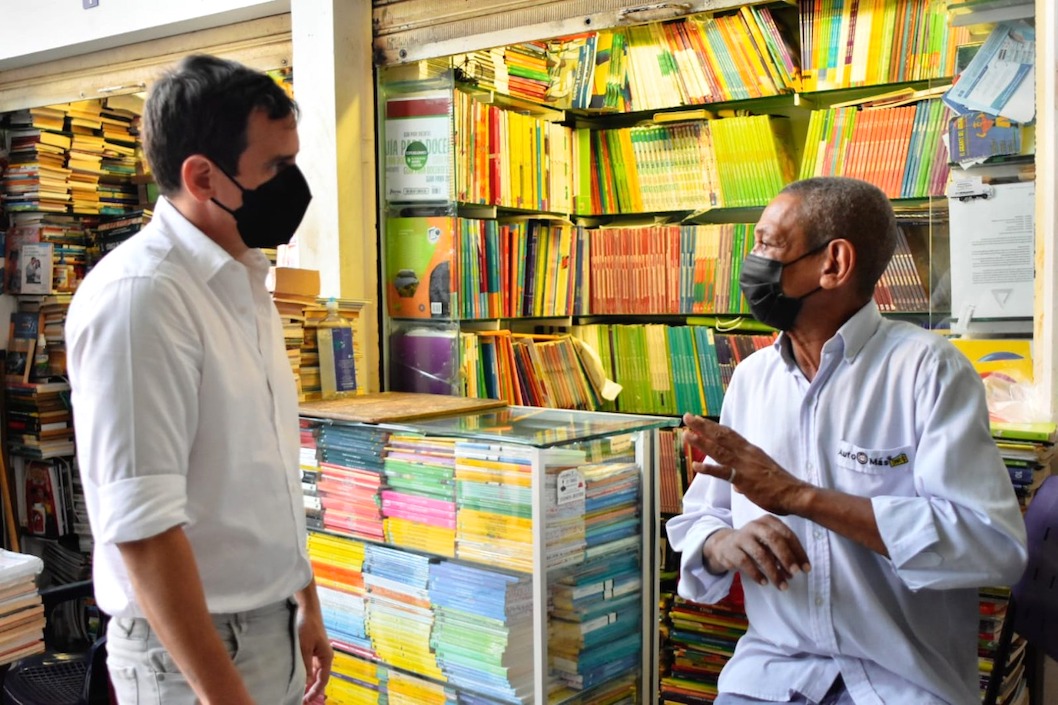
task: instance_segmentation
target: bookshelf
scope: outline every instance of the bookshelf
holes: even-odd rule
[[[391,393],[302,406],[302,465],[312,558],[328,630],[338,650],[328,696],[396,701],[411,690],[414,702],[551,703],[645,702],[651,701],[653,660],[648,635],[654,630],[653,533],[644,529],[652,501],[658,430],[676,423],[670,419],[500,406],[495,402],[411,394]]]
[[[740,326],[749,313],[737,284],[741,259],[752,246],[753,225],[769,199],[791,180],[819,175],[850,175],[876,183],[890,195],[901,224],[901,242],[875,296],[882,312],[937,328],[948,328],[951,314],[947,201],[944,195],[950,169],[943,136],[949,111],[940,99],[958,69],[958,48],[974,39],[971,27],[949,25],[945,3],[923,0],[901,17],[884,3],[869,4],[854,19],[848,8],[817,17],[813,8],[795,3],[747,3],[712,12],[384,67],[378,73],[380,153],[386,367],[390,389],[493,396],[512,403],[556,405],[556,369],[572,370],[586,394],[572,396],[578,408],[667,415],[690,398],[690,409],[709,409],[703,385],[717,378],[722,399],[724,375],[713,358],[738,361],[693,329],[690,369],[678,369],[679,345],[700,316],[713,317],[714,338]],[[601,376],[630,389],[654,384],[655,394],[622,392],[614,399],[605,398],[583,354],[549,366],[524,350],[555,336],[571,336],[594,347]],[[643,328],[616,345],[614,338],[637,325]],[[407,152],[418,138],[425,155]]]
[[[380,134],[390,135],[384,106],[390,97],[417,85],[451,92],[450,200],[481,200],[479,210],[438,202],[435,214],[457,218],[446,232],[484,232],[467,241],[454,234],[445,256],[454,273],[446,311],[414,318],[390,305],[385,319],[391,334],[387,358],[391,388],[506,398],[538,383],[546,387],[555,368],[514,351],[537,345],[534,336],[570,335],[595,353],[602,376],[624,387],[615,400],[599,396],[600,385],[589,381],[585,408],[648,414],[719,413],[726,381],[740,358],[772,340],[770,331],[756,329],[737,288],[738,267],[762,208],[781,187],[797,177],[851,175],[881,186],[892,201],[902,233],[896,253],[875,297],[883,314],[945,331],[956,322],[950,277],[953,252],[946,193],[955,165],[944,140],[951,111],[941,98],[970,60],[966,48],[984,41],[990,27],[966,20],[970,10],[1027,3],[985,0],[955,3],[924,0],[904,5],[910,13],[899,18],[897,3],[861,2],[855,24],[848,4],[817,17],[815,3],[727,3],[713,13],[581,32],[559,38],[418,61],[418,49],[379,71]],[[702,647],[702,624],[720,625],[714,636],[730,645],[738,616],[693,614],[673,598],[672,559],[662,548],[658,691],[663,702],[709,702],[724,653]],[[661,432],[659,523],[678,511],[688,460],[677,430]],[[388,238],[389,219],[407,206],[385,188],[381,207],[386,277],[396,277],[408,249]],[[1021,154],[990,159],[983,171],[1006,180],[1034,161],[1031,129],[1026,129]],[[983,321],[986,330],[1028,333],[1028,318]],[[572,205],[567,212],[556,206],[554,183],[569,172]],[[525,122],[541,126],[529,141],[507,133],[508,124]],[[515,102],[474,105],[480,92],[513,95]],[[551,310],[517,305],[552,291]],[[589,378],[592,362],[582,355],[572,378]],[[526,109],[518,119],[506,114],[527,101],[553,110]],[[528,197],[515,205],[504,199],[520,192],[528,175]],[[534,404],[531,393],[515,402]]]

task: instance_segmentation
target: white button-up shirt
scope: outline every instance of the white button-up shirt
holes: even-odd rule
[[[299,438],[296,389],[282,339],[281,323],[264,284],[269,261],[255,248],[236,261],[162,198],[148,227],[106,256],[86,277],[70,305],[66,335],[78,457],[95,544],[94,584],[101,608],[113,616],[142,616],[116,544],[150,537],[182,525],[191,544],[211,614],[250,610],[289,597],[312,580],[305,544],[305,521],[299,474]]]
[[[793,474],[814,485],[870,498],[889,559],[796,515],[779,517],[795,533],[806,550],[813,570],[791,579],[787,590],[743,582],[750,626],[720,678],[719,690],[772,701],[785,701],[796,691],[818,702],[839,672],[856,704],[975,705],[979,702],[977,658],[978,586],[1012,584],[1023,571],[1027,554],[1024,524],[1012,487],[989,431],[983,384],[967,360],[942,337],[906,323],[883,320],[872,301],[852,317],[824,347],[817,375],[810,383],[798,368],[782,336],[775,345],[753,354],[736,368],[720,418]],[[708,536],[722,527],[740,527],[765,513],[723,481],[700,475],[693,481],[684,498],[684,513],[666,524],[671,545],[683,554],[679,593],[690,600],[712,604],[727,595],[733,574],[712,575],[703,568],[702,547]]]

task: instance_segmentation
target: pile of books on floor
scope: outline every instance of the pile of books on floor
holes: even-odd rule
[[[1001,422],[992,420],[991,430],[1023,512],[1027,510],[1037,489],[1051,472],[1057,424],[1050,422],[1026,423]],[[979,684],[983,697],[997,672],[996,663],[1011,592],[1007,587],[990,587],[980,590],[978,641]],[[1029,695],[1026,680],[1026,640],[1015,632],[1009,644],[1004,666],[1001,670],[1002,679],[997,688],[995,702],[999,705],[1017,705],[1028,702]]]
[[[996,671],[995,664],[1004,625],[1006,621],[1010,596],[1010,588],[984,588],[980,590],[979,611],[978,644],[979,686],[983,698],[986,694],[991,680]],[[994,702],[998,705],[1023,705],[1028,702],[1029,695],[1026,677],[1026,661],[1027,641],[1015,632],[1008,647],[1002,681],[999,685]]]
[[[0,549],[0,665],[5,665],[22,658],[44,652],[43,631],[45,623],[44,610],[35,580],[43,568],[43,562],[35,556],[10,552]]]
[[[713,702],[717,694],[717,682],[721,670],[733,654],[736,643],[748,627],[740,582],[737,577],[727,598],[714,605],[697,604],[675,597],[668,615],[668,623],[663,629],[671,654],[671,669],[660,679],[661,701],[664,705],[699,705]]]

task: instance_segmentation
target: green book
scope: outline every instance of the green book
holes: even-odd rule
[[[1021,423],[992,421],[991,426],[992,437],[1000,439],[1024,440],[1050,443],[1054,442],[1057,425],[1052,422],[1027,422]]]

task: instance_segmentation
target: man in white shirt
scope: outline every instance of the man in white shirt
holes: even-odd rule
[[[744,263],[739,281],[757,318],[783,331],[774,345],[751,355],[735,370],[718,423],[687,415],[688,440],[708,456],[686,494],[683,513],[666,524],[672,546],[682,554],[679,594],[690,600],[712,604],[727,595],[735,572],[741,573],[750,627],[720,676],[718,705],[751,703],[969,705],[977,703],[977,587],[1015,583],[1027,562],[1025,528],[1012,487],[990,434],[983,385],[968,361],[940,336],[907,323],[882,319],[871,295],[893,253],[898,230],[890,203],[880,190],[859,180],[821,177],[791,184],[769,204],[757,224],[755,247]]]
[[[206,56],[191,56],[154,85],[144,107],[145,152],[162,195],[149,226],[109,254],[85,278],[70,307],[66,332],[79,461],[95,541],[94,576],[98,604],[112,617],[108,627],[108,668],[120,703],[293,704],[321,696],[332,660],[305,543],[305,521],[299,473],[299,433],[295,387],[282,339],[281,325],[264,283],[269,264],[259,249],[289,241],[312,197],[295,161],[299,146],[294,103],[271,78],[240,65]]]

